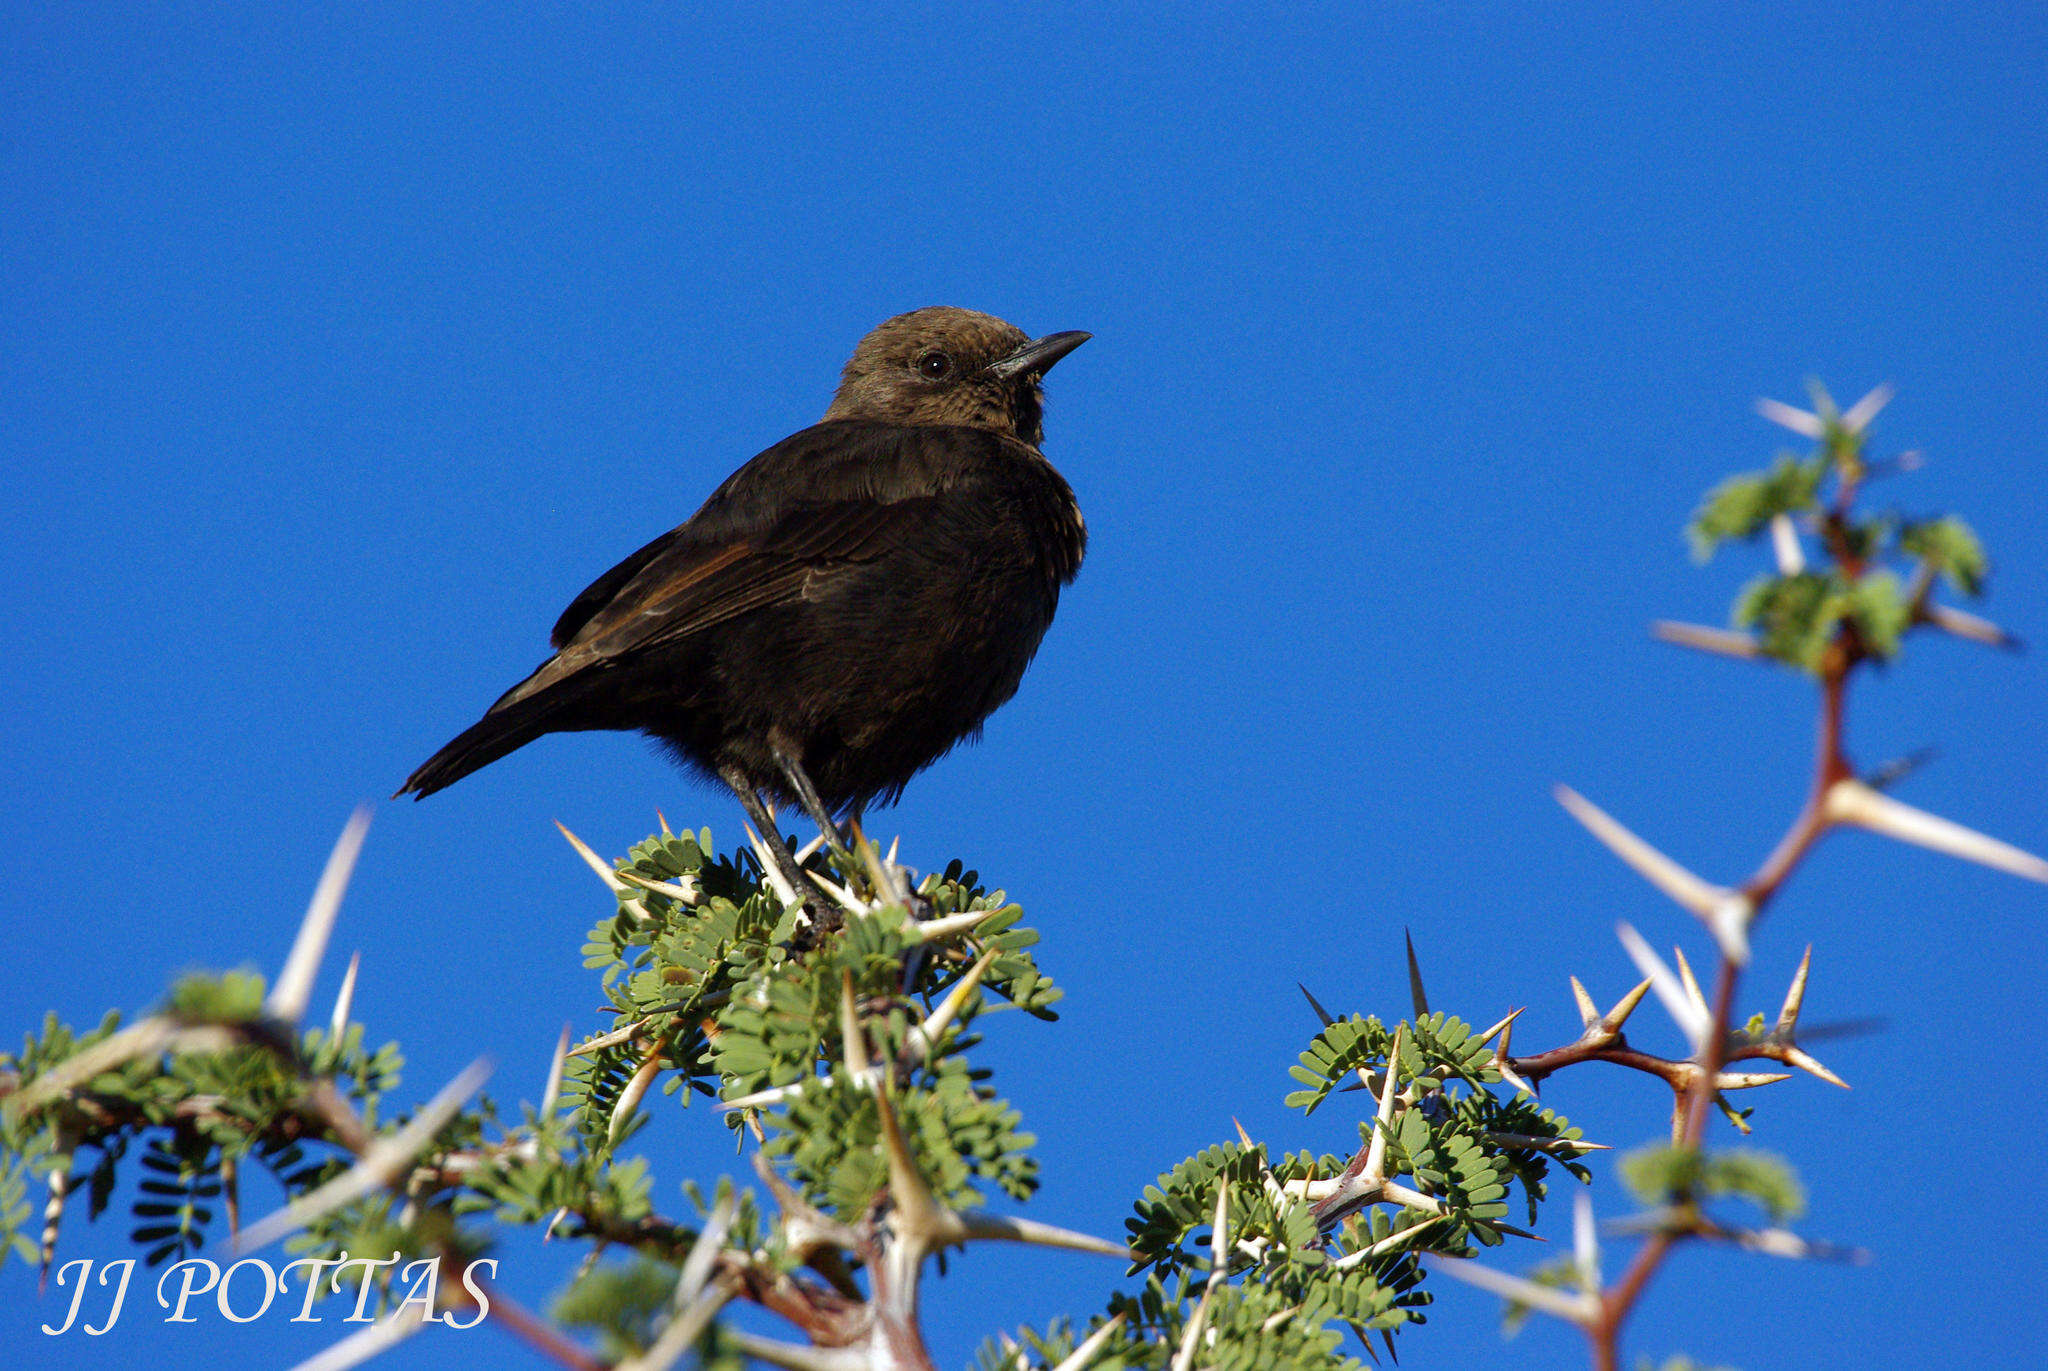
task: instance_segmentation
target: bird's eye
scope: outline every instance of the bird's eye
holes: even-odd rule
[[[915,366],[920,375],[927,380],[940,380],[952,372],[953,362],[950,356],[944,352],[935,350],[923,353],[916,360]]]

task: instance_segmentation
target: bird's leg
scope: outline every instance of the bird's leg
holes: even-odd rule
[[[719,774],[734,792],[763,840],[771,861],[796,897],[808,907],[815,918],[825,918],[831,908],[823,894],[796,861],[788,846],[772,812],[744,776],[731,768],[724,768]]]
[[[834,857],[850,880],[856,869],[844,836],[800,762],[790,753],[780,748],[774,748],[774,756],[786,780],[797,797],[801,806],[818,826]]]

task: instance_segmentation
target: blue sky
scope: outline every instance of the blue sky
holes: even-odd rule
[[[1897,382],[1875,443],[1927,456],[1878,498],[1970,518],[1997,562],[1988,612],[2028,639],[2048,639],[2043,232],[2048,14],[1993,4],[1906,17],[1832,7],[1197,7],[862,7],[856,17],[684,7],[133,7],[101,12],[12,4],[0,21],[0,437],[10,471],[0,563],[12,616],[0,711],[0,1030],[148,1006],[184,967],[279,963],[325,853],[354,803],[379,797],[542,657],[552,617],[595,573],[681,519],[742,459],[818,416],[851,344],[885,315],[939,302],[1097,336],[1049,380],[1048,447],[1088,514],[1092,552],[1018,698],[874,824],[925,868],[962,855],[1021,900],[1070,999],[1057,1027],[992,1020],[989,1059],[1044,1144],[1039,1218],[1109,1234],[1154,1175],[1241,1121],[1277,1146],[1345,1149],[1351,1120],[1284,1112],[1285,1072],[1312,1029],[1296,980],[1339,1010],[1404,1013],[1403,929],[1413,932],[1439,1006],[1485,1021],[1524,1004],[1518,1047],[1570,1037],[1569,974],[1611,999],[1633,981],[1613,921],[1705,956],[1691,926],[1579,833],[1548,796],[1565,780],[1710,877],[1739,878],[1773,843],[1806,782],[1812,701],[1805,682],[1652,643],[1651,618],[1720,619],[1755,556],[1692,565],[1679,531],[1702,489],[1782,446],[1750,405],[1820,376],[1844,399]],[[1821,1053],[1856,1089],[1796,1082],[1763,1097],[1757,1138],[1807,1173],[1810,1234],[1871,1250],[1867,1267],[1810,1267],[1690,1250],[1654,1286],[1629,1348],[1757,1369],[1882,1350],[1899,1363],[2032,1364],[2042,1343],[2044,1086],[2026,1067],[2048,973],[2048,890],[1857,836],[1824,845],[1761,930],[1749,1009],[1771,1009],[1804,944],[1816,945],[1810,1016],[1886,1022]],[[667,816],[733,838],[740,813],[630,737],[548,738],[422,805],[381,803],[320,993],[364,950],[357,1015],[405,1048],[413,1100],[489,1052],[503,1101],[536,1095],[556,1031],[599,1024],[578,946],[608,900],[553,831],[556,818],[615,855]],[[1853,700],[1849,744],[1861,763],[1938,748],[1900,797],[2036,850],[2048,848],[2048,661],[1923,639]],[[339,1327],[167,1328],[138,1307],[105,1339],[45,1339],[30,1274],[0,1272],[0,1338],[24,1366],[273,1364],[310,1353]],[[933,1292],[928,1317],[944,1365],[999,1328],[1098,1308],[1119,1272],[1085,1258],[973,1252]],[[1577,1337],[1538,1324],[1503,1346],[1491,1298],[1446,1287],[1404,1366],[1583,1365]],[[1654,1141],[1666,1109],[1653,1083],[1585,1068],[1545,1097],[1606,1143]],[[652,1129],[662,1187],[735,1167],[708,1113]],[[541,1303],[575,1255],[516,1242],[501,1255],[513,1291]],[[431,1367],[459,1354],[534,1365],[505,1337],[421,1340],[386,1364]],[[67,1229],[66,1255],[118,1255],[125,1223]],[[1600,1212],[1626,1206],[1600,1167]]]

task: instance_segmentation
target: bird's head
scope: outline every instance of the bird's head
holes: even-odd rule
[[[864,337],[847,363],[826,420],[867,420],[909,425],[948,425],[981,428],[1013,436],[1036,448],[1042,443],[1042,374],[1092,335],[1076,331],[1054,333],[1034,340],[1014,326],[991,315],[952,307],[929,307],[890,318]]]

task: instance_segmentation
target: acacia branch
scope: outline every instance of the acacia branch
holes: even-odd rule
[[[1844,724],[1848,677],[1866,656],[1851,622],[1844,621],[1821,663],[1821,697],[1813,777],[1805,803],[1775,848],[1740,890],[1759,915],[1830,827],[1825,800],[1834,784],[1854,774],[1844,749]],[[1741,966],[1722,952],[1706,1031],[1691,1070],[1674,1083],[1674,1142],[1682,1148],[1697,1148],[1703,1139],[1712,1106],[1719,1097],[1721,1069],[1736,1056],[1773,1056],[1770,1044],[1731,1045],[1730,1029]],[[1660,1231],[1645,1240],[1619,1279],[1601,1294],[1598,1315],[1586,1327],[1596,1371],[1618,1371],[1620,1329],[1634,1309],[1648,1283],[1670,1253],[1679,1235]],[[1824,521],[1831,550],[1851,576],[1861,573],[1841,536],[1847,501],[1854,488],[1845,478],[1843,496]]]

